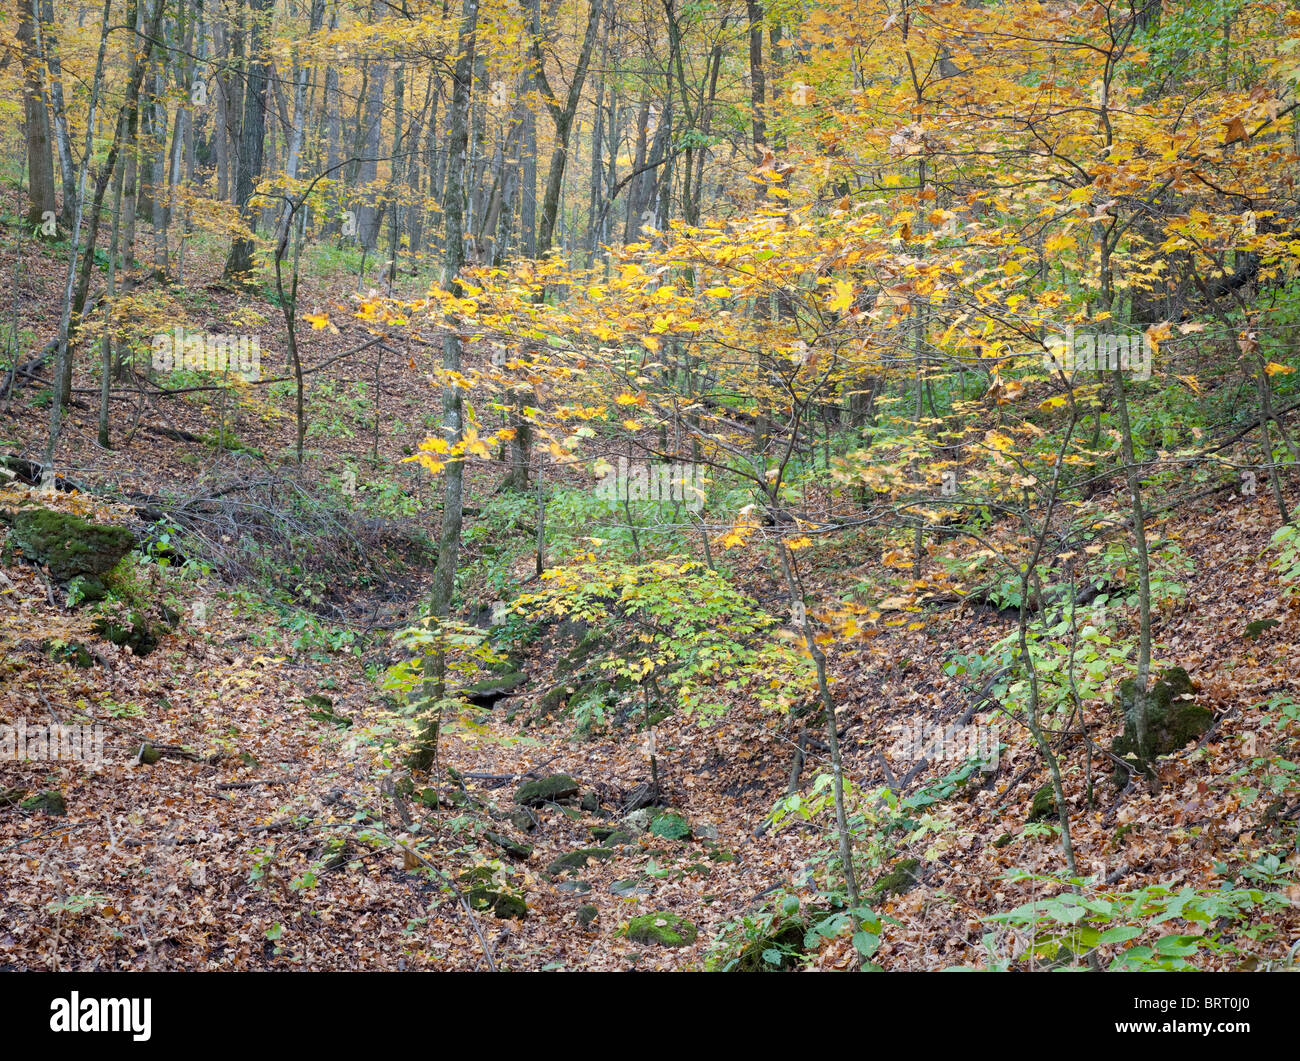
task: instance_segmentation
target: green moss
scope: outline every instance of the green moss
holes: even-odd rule
[[[520,859],[526,859],[530,857],[533,851],[533,846],[527,843],[515,841],[504,835],[492,831],[488,831],[483,835],[489,842],[499,847],[513,857]]]
[[[553,860],[546,866],[546,872],[554,876],[564,872],[585,869],[590,859],[607,860],[614,856],[614,852],[607,848],[585,848],[565,853]]]
[[[690,838],[692,830],[689,822],[683,815],[673,812],[667,812],[657,816],[651,820],[649,830],[652,835],[669,840],[680,840]]]
[[[577,781],[567,774],[557,774],[533,781],[526,782],[517,789],[514,798],[516,803],[527,806],[568,798],[578,794],[580,787]]]
[[[902,895],[919,883],[921,863],[918,859],[909,858],[898,861],[892,869],[877,879],[871,889],[879,899],[889,895]]]
[[[677,947],[693,943],[698,935],[698,928],[693,922],[672,913],[661,912],[648,914],[634,918],[627,923],[622,932],[630,940],[645,944],[656,944],[669,947]]]
[[[599,914],[598,908],[591,904],[584,904],[578,908],[577,915],[577,920],[581,927],[585,929],[590,927],[597,918]]]
[[[1257,639],[1261,634],[1267,630],[1280,625],[1280,620],[1269,618],[1250,622],[1247,626],[1245,636],[1252,641]]]
[[[1055,795],[1052,783],[1048,782],[1041,786],[1033,795],[1027,820],[1032,822],[1054,818],[1058,818],[1059,814],[1055,799]]]
[[[149,655],[158,645],[159,641],[143,612],[138,609],[130,609],[125,616],[118,618],[98,618],[92,625],[92,629],[96,634],[117,645],[129,648],[134,655],[141,657]]]
[[[92,524],[78,516],[46,509],[18,511],[13,518],[13,533],[25,556],[47,565],[52,577],[61,582],[80,576],[105,574],[116,565],[135,543],[134,534],[125,527]]]
[[[1149,758],[1173,754],[1204,735],[1213,723],[1213,711],[1194,703],[1192,682],[1183,667],[1171,667],[1162,672],[1147,694],[1146,705]],[[1124,732],[1113,741],[1112,750],[1115,755],[1133,762],[1141,768],[1144,764],[1138,738],[1136,692],[1136,680],[1129,678],[1119,685],[1119,699],[1125,721]],[[1122,771],[1117,771],[1117,779],[1122,777]]]
[[[43,812],[51,815],[62,816],[67,815],[67,807],[65,797],[56,790],[44,790],[22,800],[19,805],[24,810],[31,812]]]

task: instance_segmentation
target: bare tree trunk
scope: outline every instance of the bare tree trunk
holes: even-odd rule
[[[468,167],[468,123],[478,12],[478,0],[463,0],[447,144],[447,193],[444,200],[445,234],[443,286],[458,297],[463,293],[458,274],[465,263],[464,228],[465,177]],[[451,605],[463,520],[463,460],[452,460],[445,469],[442,527],[431,603],[432,613],[436,620],[447,617]],[[459,388],[454,385],[443,387],[443,427],[446,440],[454,446],[462,437],[462,402]],[[436,712],[426,720],[410,764],[417,769],[427,769],[436,759],[440,720]],[[443,330],[443,367],[451,373],[459,373],[461,364],[459,321],[448,319]],[[426,684],[433,700],[441,697],[445,663],[441,656],[425,670]]]
[[[248,0],[249,25],[248,29],[247,72],[243,112],[240,131],[238,167],[235,198],[243,219],[250,228],[255,225],[255,213],[250,206],[257,180],[261,177],[264,147],[265,117],[269,65],[263,44],[273,0]],[[252,271],[254,244],[251,238],[237,236],[233,241],[224,271],[225,278],[244,278]]]
[[[20,43],[23,72],[23,97],[29,188],[26,220],[29,228],[41,226],[47,214],[56,214],[57,208],[49,118],[43,91],[39,57],[37,52],[33,7],[25,0],[19,0],[17,39]]]

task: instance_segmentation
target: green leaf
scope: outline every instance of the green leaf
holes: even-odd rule
[[[1098,944],[1118,943],[1133,939],[1141,934],[1141,929],[1131,926],[1118,926],[1102,933],[1097,940]]]
[[[880,937],[876,934],[860,931],[853,934],[853,943],[859,954],[866,958],[871,957],[878,950],[880,943]]]
[[[1198,948],[1199,937],[1182,935],[1171,935],[1162,937],[1155,943],[1155,948],[1158,953],[1165,956],[1173,956],[1180,957],[1195,954]]]

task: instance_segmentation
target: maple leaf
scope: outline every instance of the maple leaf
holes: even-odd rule
[[[843,280],[836,280],[833,284],[833,293],[827,304],[827,308],[833,312],[843,312],[853,303],[854,289],[852,284]]]

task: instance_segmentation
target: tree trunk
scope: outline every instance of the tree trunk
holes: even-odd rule
[[[246,82],[243,112],[240,130],[235,202],[245,223],[252,229],[255,225],[256,213],[249,207],[257,182],[261,175],[264,149],[265,119],[269,66],[263,45],[273,0],[248,0],[249,15]],[[238,236],[233,240],[223,275],[228,279],[244,279],[252,272],[254,245],[253,238]]]

